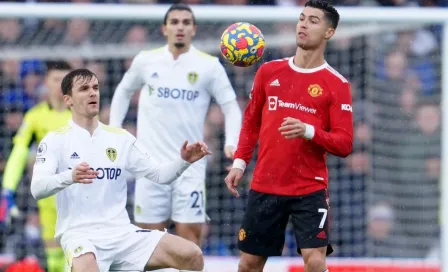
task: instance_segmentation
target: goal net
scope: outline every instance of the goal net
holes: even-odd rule
[[[441,160],[441,60],[442,24],[416,23],[412,20],[402,23],[384,23],[374,20],[351,22],[343,18],[336,35],[329,43],[326,55],[328,63],[350,81],[352,87],[355,136],[353,153],[347,158],[328,157],[331,210],[331,241],[335,249],[330,262],[335,271],[413,271],[409,269],[417,267],[421,271],[438,271],[438,259],[440,255],[440,188],[439,183]],[[25,111],[45,96],[45,90],[41,88],[42,78],[41,64],[46,60],[65,59],[75,67],[85,67],[97,73],[101,86],[102,104],[100,118],[107,123],[112,95],[132,59],[140,50],[157,48],[166,44],[160,28],[166,6],[162,6],[146,18],[142,16],[135,18],[123,11],[123,17],[116,11],[107,16],[107,9],[89,8],[88,15],[48,12],[48,16],[29,16],[29,10],[10,18],[0,18],[0,67],[1,127],[0,172],[12,147],[12,137],[19,128]],[[206,204],[210,222],[204,230],[203,249],[205,255],[212,256],[210,263],[216,264],[216,271],[224,271],[226,265],[235,264],[237,235],[246,205],[246,196],[236,199],[227,192],[223,181],[230,163],[223,155],[224,133],[224,118],[218,106],[212,102],[207,117],[204,136],[213,153],[208,160]],[[255,12],[246,17],[262,31],[266,39],[267,48],[262,62],[248,68],[237,68],[223,61],[242,108],[246,105],[256,69],[263,62],[295,55],[295,20],[288,16],[265,16],[266,13]],[[24,255],[43,257],[42,243],[39,238],[39,220],[35,202],[30,194],[29,183],[35,153],[31,152],[27,169],[15,197],[23,216],[12,221],[13,225],[2,229],[2,252],[6,259]],[[198,29],[194,44],[197,48],[219,57],[219,42],[221,34],[227,26],[239,19],[227,9],[210,10],[221,16],[205,19],[207,11],[197,7]],[[288,225],[282,261],[269,261],[273,271],[303,271],[298,258],[292,259],[286,258],[298,256],[292,231]],[[138,102],[138,92],[133,98],[124,126],[130,133],[135,133]],[[254,164],[247,169],[240,192],[247,192]],[[132,218],[133,180],[129,180],[129,211]],[[256,8],[244,7],[247,14]],[[293,8],[298,17],[301,10]],[[276,7],[269,7],[275,14]],[[229,258],[233,261],[221,262]]]

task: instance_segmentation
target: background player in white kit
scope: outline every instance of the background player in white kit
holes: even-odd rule
[[[72,112],[72,118],[69,125],[47,135],[40,143],[32,178],[31,189],[32,194],[37,200],[56,194],[57,210],[56,239],[61,245],[73,270],[77,272],[100,271],[139,271],[166,268],[188,269],[198,271],[203,270],[203,258],[200,248],[190,241],[161,231],[141,229],[131,224],[125,208],[127,191],[124,172],[128,171],[138,177],[146,176],[148,182],[169,183],[173,181],[194,162],[209,154],[206,144],[200,142],[190,145],[185,141],[176,160],[163,164],[158,164],[145,152],[132,135],[122,129],[114,128],[101,124],[98,119],[100,97],[98,79],[92,72],[86,69],[78,69],[67,74],[61,83],[65,102]]]
[[[232,158],[237,144],[241,123],[241,111],[236,100],[236,96],[224,69],[217,58],[201,52],[190,43],[196,31],[195,18],[190,8],[183,4],[173,4],[166,13],[162,30],[167,39],[167,46],[151,51],[142,51],[137,55],[115,91],[110,111],[110,125],[120,127],[125,117],[131,97],[135,91],[142,89],[139,102],[137,125],[137,137],[154,158],[162,162],[171,160],[177,156],[177,149],[186,136],[188,140],[203,140],[203,130],[207,111],[212,97],[216,100],[225,116],[225,153],[228,158]],[[170,219],[176,223],[176,234],[199,244],[202,225],[206,220],[205,199],[205,174],[206,162],[203,158],[182,174],[170,187],[148,182],[144,179],[136,180],[135,199],[135,220],[140,227],[162,230],[167,227]]]

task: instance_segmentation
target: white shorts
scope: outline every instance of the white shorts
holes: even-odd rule
[[[68,232],[62,235],[60,242],[66,256],[68,265],[71,269],[73,259],[87,253],[93,253],[99,266],[100,272],[117,271],[144,271],[144,268],[152,255],[157,245],[162,237],[165,233],[157,230],[144,230],[133,226],[124,230],[115,229],[117,230],[103,234],[93,233]]]
[[[205,191],[205,181],[203,179],[182,176],[170,185],[160,185],[145,178],[137,179],[135,187],[134,212],[135,222],[151,224],[160,223],[170,220],[179,223],[202,223],[206,222],[206,213],[205,204],[206,200]]]

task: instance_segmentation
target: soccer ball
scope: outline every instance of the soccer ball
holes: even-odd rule
[[[261,59],[265,46],[265,42],[262,32],[255,26],[246,22],[238,22],[229,26],[224,32],[221,37],[221,41],[220,45],[221,49],[221,54],[231,63],[236,66],[243,67],[251,66]]]

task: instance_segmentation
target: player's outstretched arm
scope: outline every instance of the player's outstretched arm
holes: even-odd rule
[[[132,95],[143,86],[143,81],[140,74],[140,68],[144,59],[144,54],[146,53],[141,52],[134,58],[132,63],[129,69],[124,76],[118,85],[114,93],[111,105],[109,125],[116,127],[121,127],[128,110]]]
[[[343,83],[341,87],[337,91],[332,94],[332,98],[328,113],[330,118],[330,131],[326,131],[316,128],[313,126],[302,122],[298,119],[287,117],[284,121],[279,129],[280,133],[287,139],[291,139],[300,137],[308,139],[321,146],[328,152],[334,155],[342,157],[346,157],[351,153],[353,144],[353,130],[352,101],[349,83]]]
[[[263,68],[266,66],[261,66],[257,72],[254,80],[254,84],[250,96],[249,104],[244,112],[243,123],[239,137],[238,146],[234,156],[234,162],[231,170],[225,180],[228,190],[234,195],[238,197],[239,195],[236,189],[242,177],[246,167],[252,158],[255,147],[258,141],[262,122],[262,113],[266,98],[263,86]]]
[[[176,180],[190,165],[207,155],[211,154],[206,144],[202,142],[198,142],[189,145],[187,141],[185,141],[181,149],[181,154],[180,158],[170,162],[160,164],[151,158],[142,146],[136,141],[131,148],[126,167],[126,169],[138,178],[145,177],[154,182],[161,184],[170,184]]]

